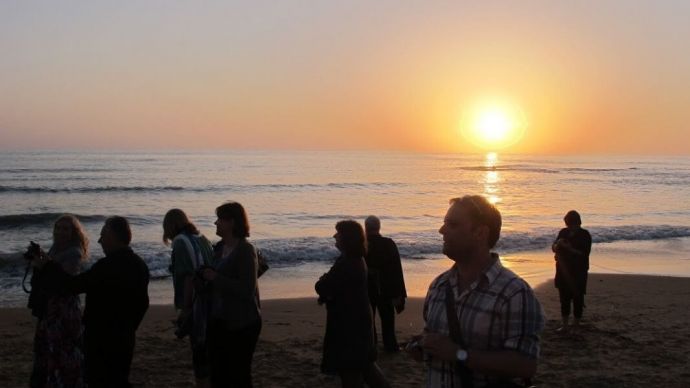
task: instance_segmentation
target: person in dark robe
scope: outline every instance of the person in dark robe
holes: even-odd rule
[[[571,210],[564,217],[566,228],[561,229],[552,247],[555,257],[556,264],[555,287],[558,288],[561,308],[562,326],[559,330],[567,330],[572,305],[574,318],[572,326],[579,326],[583,314],[584,302],[584,297],[586,293],[589,264],[589,256],[591,251],[592,239],[590,233],[581,227],[581,217],[577,211]]]
[[[326,332],[324,337],[323,354],[321,369],[323,373],[341,376],[342,387],[363,387],[365,382],[369,387],[389,387],[389,384],[376,364],[376,351],[374,343],[372,313],[369,302],[367,279],[367,268],[364,258],[366,251],[366,238],[360,224],[352,220],[347,220],[336,223],[336,247],[341,253],[330,270],[315,283],[319,304],[326,304],[327,312]]]
[[[407,296],[400,256],[397,246],[393,240],[380,234],[381,223],[378,217],[372,215],[365,219],[365,228],[368,245],[367,254],[365,258],[368,269],[369,298],[375,320],[377,310],[381,323],[381,329],[384,348],[387,352],[396,352],[400,350],[395,333],[395,314],[403,312],[405,305],[405,300]],[[374,335],[374,343],[378,342],[375,330]]]

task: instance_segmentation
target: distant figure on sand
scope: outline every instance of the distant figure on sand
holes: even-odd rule
[[[80,299],[77,295],[53,292],[47,289],[43,277],[43,270],[35,267],[32,279],[32,291],[29,298],[29,307],[38,319],[34,340],[34,361],[30,383],[30,387],[84,387],[83,331]],[[57,219],[53,227],[53,243],[47,254],[38,251],[32,260],[40,262],[40,255],[43,254],[70,275],[77,275],[82,269],[82,264],[88,257],[88,239],[79,221],[75,216],[66,214]]]
[[[149,273],[147,265],[129,246],[132,236],[129,224],[124,217],[115,216],[107,219],[101,231],[99,242],[106,256],[98,261],[88,270],[76,276],[68,275],[62,268],[51,261],[43,262],[45,271],[51,273],[55,287],[74,294],[86,293],[84,317],[85,331],[85,354],[87,383],[89,387],[129,387],[129,373],[135,345],[135,334],[149,305],[148,291]]]
[[[250,235],[250,227],[248,218],[243,206],[236,202],[228,202],[216,208],[216,234],[223,239],[214,247],[215,257],[212,266],[205,268],[201,271],[203,278],[209,282],[212,290],[211,302],[212,306],[208,326],[208,343],[211,373],[211,383],[214,388],[229,387],[248,388],[252,386],[251,364],[262,325],[257,277],[258,260],[255,247],[246,240]]]
[[[367,254],[365,258],[368,269],[368,275],[369,285],[368,289],[370,302],[373,311],[374,327],[374,342],[377,343],[377,336],[375,328],[375,322],[377,309],[381,320],[381,329],[384,347],[387,352],[398,352],[399,348],[395,333],[395,314],[404,311],[405,301],[407,296],[400,257],[397,246],[393,240],[380,234],[381,223],[378,217],[372,215],[365,219],[365,228],[368,245]]]
[[[335,245],[341,254],[329,271],[316,282],[315,287],[320,303],[325,303],[327,310],[327,321],[323,347],[322,372],[328,374],[336,374],[340,376],[343,387],[363,387],[365,382],[369,387],[389,387],[389,384],[376,364],[376,349],[374,343],[372,313],[369,302],[367,280],[367,269],[364,257],[366,253],[366,239],[361,225],[351,219],[336,223]]]
[[[189,335],[192,352],[192,359],[197,388],[210,386],[209,378],[210,372],[208,362],[206,342],[207,321],[210,307],[210,295],[204,281],[195,275],[202,267],[211,265],[213,260],[213,248],[210,242],[199,231],[182,210],[178,209],[171,209],[166,214],[163,221],[163,243],[172,245],[171,262],[170,270],[172,274],[174,291],[174,305],[178,312],[176,335],[181,338]]]
[[[566,228],[561,229],[552,247],[555,257],[556,264],[555,287],[558,288],[561,308],[562,326],[559,330],[567,330],[572,302],[574,317],[573,326],[578,326],[583,315],[584,299],[586,292],[589,263],[589,256],[591,251],[592,239],[590,233],[581,227],[581,217],[577,211],[571,210],[564,217]]]
[[[424,332],[414,337],[406,349],[417,361],[426,360],[428,364],[427,386],[447,388],[465,387],[509,386],[516,379],[530,379],[536,371],[539,352],[539,335],[545,325],[542,308],[529,285],[512,271],[502,266],[499,256],[491,251],[499,239],[502,220],[500,211],[484,197],[475,195],[452,199],[440,231],[443,236],[443,253],[454,262],[453,266],[434,280],[429,287],[423,310],[425,325]]]

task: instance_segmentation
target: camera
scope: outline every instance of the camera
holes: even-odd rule
[[[30,244],[26,251],[23,255],[24,259],[30,261],[34,259],[41,254],[41,246],[33,241],[30,241]]]

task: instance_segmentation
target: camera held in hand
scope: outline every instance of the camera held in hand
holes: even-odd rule
[[[31,261],[38,257],[40,257],[41,253],[41,246],[33,241],[30,241],[30,244],[26,251],[23,255],[24,259],[28,261]]]

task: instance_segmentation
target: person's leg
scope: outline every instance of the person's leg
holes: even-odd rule
[[[251,366],[254,354],[262,326],[261,321],[258,322],[250,326],[239,331],[240,338],[238,338],[239,349],[238,350],[238,364],[239,368],[237,378],[237,387],[244,387],[249,388],[253,387],[252,382]]]
[[[364,374],[364,380],[369,387],[374,388],[390,388],[391,386],[381,370],[375,362],[372,362],[367,369]]]
[[[233,353],[230,348],[231,344],[228,332],[223,326],[222,321],[211,319],[209,323],[207,340],[209,360],[210,376],[211,386],[215,388],[219,388],[232,386],[230,376],[231,371],[228,370],[228,364],[231,360]]]
[[[364,388],[364,378],[361,370],[348,370],[346,371],[340,371],[339,374],[343,388]]]
[[[372,311],[372,326],[373,332],[374,344],[375,346],[378,342],[376,324],[377,302],[377,301],[374,296],[370,295],[370,304]]]
[[[561,314],[563,327],[567,327],[570,314],[572,297],[569,291],[562,286],[559,290],[559,297],[561,310]]]
[[[105,358],[107,373],[107,386],[112,387],[130,387],[129,376],[135,344],[135,332],[129,333],[113,333],[112,340],[108,342]]]
[[[582,317],[583,313],[584,299],[584,294],[578,294],[573,296],[574,314],[574,325],[578,326]]]
[[[381,321],[381,328],[384,347],[386,351],[391,352],[399,351],[399,347],[395,333],[395,311],[392,300],[391,298],[380,297],[378,305],[379,313]]]
[[[208,364],[208,359],[207,348],[203,346],[194,346],[193,342],[190,337],[194,375],[195,377],[196,388],[210,388],[210,368]]]
[[[104,348],[103,339],[92,331],[86,329],[84,337],[85,377],[87,383],[89,387],[102,387],[106,386],[108,376],[106,356],[107,352]]]

